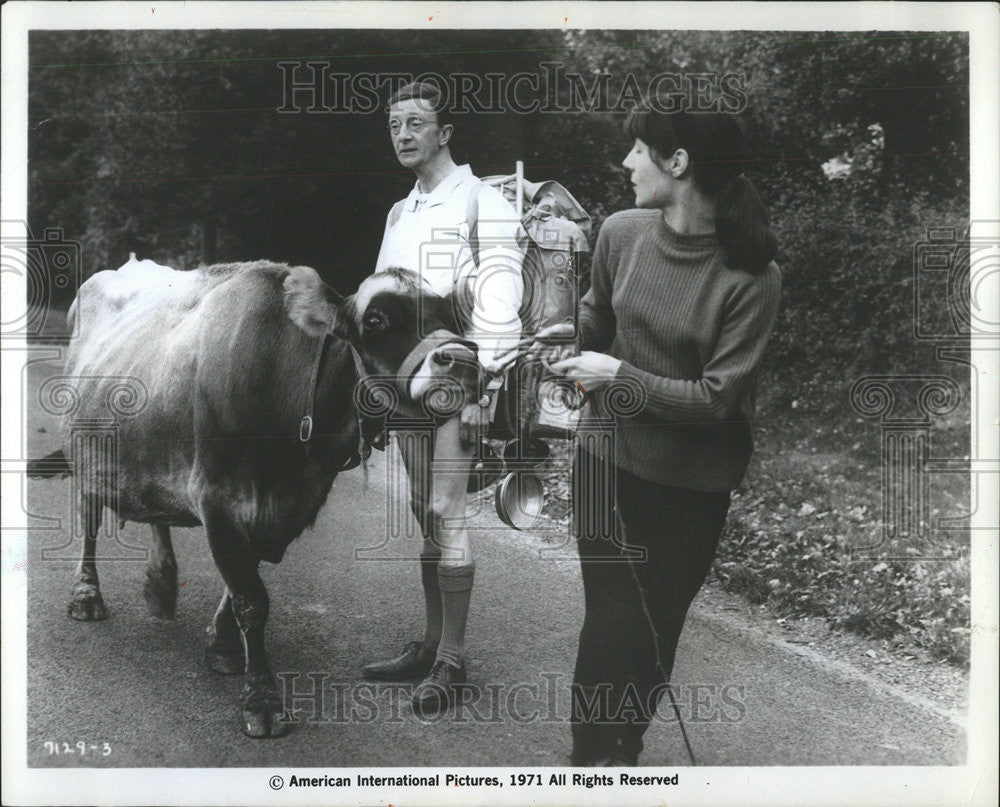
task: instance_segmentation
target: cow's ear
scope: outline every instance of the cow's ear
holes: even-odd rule
[[[337,309],[345,302],[346,298],[335,289],[323,282],[323,291],[326,301],[332,308]]]
[[[349,298],[345,298],[328,286],[329,299],[333,314],[332,334],[355,345],[359,337],[354,318],[353,301]]]
[[[322,336],[332,331],[336,317],[336,313],[343,298],[335,291],[324,283],[311,267],[296,266],[291,268],[283,283],[284,303],[287,314],[294,324],[311,336]]]

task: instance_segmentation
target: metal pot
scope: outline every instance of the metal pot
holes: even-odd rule
[[[530,472],[522,471],[508,473],[497,486],[495,494],[496,511],[503,522],[517,530],[528,530],[536,521],[542,510],[544,502],[544,487],[540,477]]]

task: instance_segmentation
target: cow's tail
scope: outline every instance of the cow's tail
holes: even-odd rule
[[[63,450],[59,449],[40,459],[29,460],[27,464],[27,474],[30,479],[41,479],[57,477],[65,477],[72,474],[72,466],[67,460]]]

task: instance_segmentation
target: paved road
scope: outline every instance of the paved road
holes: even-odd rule
[[[294,683],[298,693],[317,685],[324,699],[301,698],[294,704],[301,722],[285,739],[255,742],[241,735],[237,721],[238,678],[217,676],[202,665],[204,630],[222,590],[202,529],[174,530],[181,585],[177,620],[165,623],[148,615],[141,597],[144,566],[140,561],[103,562],[100,570],[105,600],[113,616],[103,623],[78,623],[67,618],[66,605],[74,560],[40,562],[42,548],[58,548],[66,539],[59,529],[31,533],[28,550],[28,765],[175,766],[552,766],[566,764],[569,749],[568,686],[583,609],[578,568],[560,530],[518,533],[503,527],[487,503],[474,518],[478,576],[468,629],[471,704],[445,718],[427,722],[412,715],[403,689],[361,683],[361,664],[392,652],[419,633],[423,616],[416,563],[401,559],[415,551],[416,540],[385,539],[387,518],[386,460],[378,455],[366,490],[360,470],[340,477],[314,527],[293,544],[282,563],[262,571],[273,600],[268,639],[274,670],[301,675]],[[945,714],[879,686],[850,668],[766,639],[736,614],[719,611],[700,597],[683,635],[675,672],[682,713],[701,765],[926,765],[959,763],[964,753],[962,729]],[[643,764],[687,765],[684,743],[664,707],[651,730]],[[31,485],[28,504],[36,515],[67,517],[70,482],[49,479]],[[48,755],[44,742],[110,743],[110,756]],[[56,446],[53,421],[36,417],[28,442],[33,456]],[[119,537],[123,543],[143,547],[149,528],[129,523]],[[78,546],[64,552],[76,558]],[[314,712],[326,719],[306,720]]]

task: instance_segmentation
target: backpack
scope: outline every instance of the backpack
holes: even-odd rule
[[[517,208],[518,182],[521,186],[522,208],[519,212],[524,251],[522,270],[524,291],[520,315],[523,337],[531,336],[543,328],[561,322],[577,323],[584,254],[589,252],[590,217],[568,190],[556,181],[530,182],[516,175],[505,177],[485,177],[482,182],[498,188],[506,200]],[[569,437],[574,430],[579,413],[568,407],[562,389],[565,382],[546,379],[542,365],[536,361],[518,360],[507,372],[488,436],[505,439],[535,437]]]
[[[522,325],[522,337],[531,336],[542,328],[560,322],[577,323],[583,255],[589,252],[590,217],[568,190],[556,181],[530,182],[516,175],[484,177],[469,195],[466,212],[469,245],[477,268],[479,263],[478,221],[479,217],[479,196],[485,186],[495,187],[512,206],[516,207],[518,180],[522,190],[522,209],[518,212],[521,223],[517,239],[523,250],[522,273],[524,292],[519,315]],[[529,436],[567,437],[576,422],[551,402],[557,398],[539,363],[518,360],[508,371],[497,397],[488,436],[495,439],[510,439]],[[399,200],[389,212],[389,227],[395,226],[401,216],[405,200]]]

